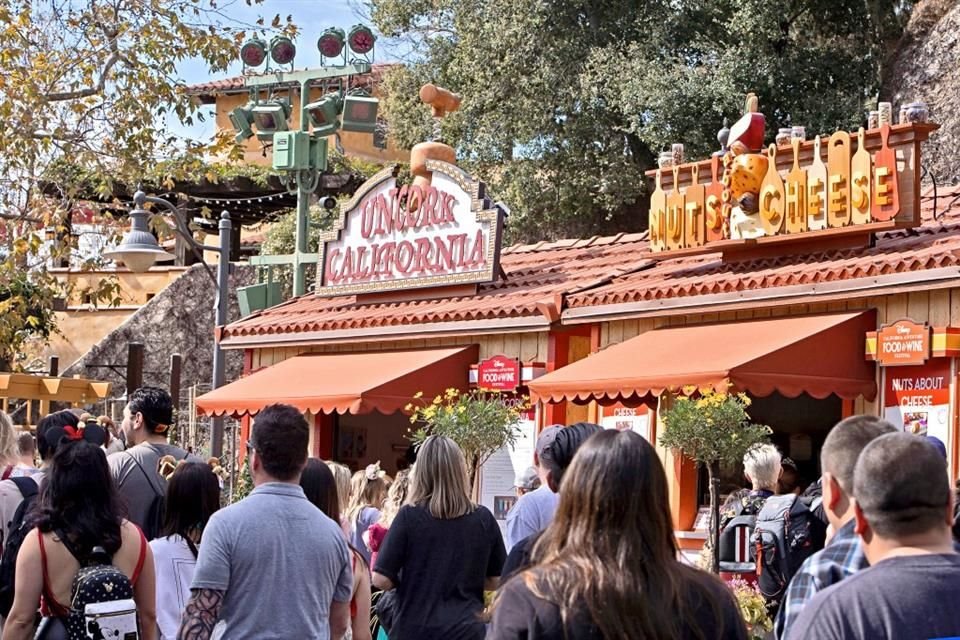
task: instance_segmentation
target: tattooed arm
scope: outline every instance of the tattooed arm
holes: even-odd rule
[[[194,589],[185,609],[181,625],[178,633],[177,640],[209,640],[218,619],[222,604],[224,592],[210,589]]]

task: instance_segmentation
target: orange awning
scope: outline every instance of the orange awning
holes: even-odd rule
[[[864,360],[863,347],[866,331],[877,329],[873,312],[778,318],[691,326],[677,326],[649,331],[529,382],[532,398],[547,401],[618,401],[659,394],[664,391],[692,387],[725,390],[730,383],[739,390],[763,397],[777,391],[788,397],[795,397],[804,392],[816,398],[824,398],[832,394],[849,399],[862,396],[872,400],[876,395],[874,366]]]
[[[376,411],[387,414],[402,410],[417,392],[423,392],[425,397],[432,398],[450,387],[465,390],[468,386],[469,367],[478,360],[478,346],[416,350],[351,353],[307,354],[288,359],[196,398],[197,411],[209,415],[253,415],[268,405],[276,403],[287,403],[309,413],[346,413],[361,414]]]

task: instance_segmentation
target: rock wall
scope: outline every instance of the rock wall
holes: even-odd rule
[[[124,396],[126,389],[125,376],[128,344],[137,341],[144,345],[144,384],[168,388],[170,356],[178,352],[182,357],[181,382],[182,398],[186,398],[186,390],[195,383],[209,385],[212,373],[215,285],[201,264],[196,264],[169,285],[63,372],[63,376],[79,375],[113,382],[112,395],[115,399]],[[230,299],[229,321],[240,318],[235,293],[237,287],[255,282],[255,269],[247,265],[233,265],[230,283]],[[242,351],[226,351],[226,380],[236,379],[242,371]]]
[[[900,104],[921,100],[927,103],[932,121],[939,123],[941,127],[924,146],[923,164],[933,175],[939,184],[960,184],[960,82],[960,3],[955,0],[923,0],[915,6],[905,33],[885,70],[881,99],[894,102],[895,115]]]

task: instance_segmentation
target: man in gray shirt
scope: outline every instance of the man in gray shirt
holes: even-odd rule
[[[551,489],[547,480],[549,472],[543,461],[543,456],[547,454],[557,435],[564,428],[560,424],[544,428],[537,438],[534,455],[534,463],[540,475],[541,484],[539,488],[521,496],[509,512],[506,519],[506,548],[508,553],[513,546],[525,538],[541,531],[552,521],[560,497]]]
[[[178,640],[207,640],[220,622],[222,640],[288,640],[292,639],[341,640],[349,625],[353,578],[347,545],[339,526],[308,501],[298,483],[307,459],[309,428],[302,414],[293,406],[277,404],[266,407],[255,419],[251,441],[251,469],[255,488],[249,497],[216,513],[204,529],[198,560]]]
[[[167,443],[168,431],[173,422],[173,403],[170,395],[163,389],[148,386],[139,388],[130,394],[121,427],[130,449],[108,455],[111,473],[128,510],[128,519],[142,529],[148,540],[159,536],[159,516],[166,491],[166,482],[158,470],[159,459],[170,454],[177,462],[189,456],[182,448]],[[191,461],[201,461],[197,457],[190,456]]]

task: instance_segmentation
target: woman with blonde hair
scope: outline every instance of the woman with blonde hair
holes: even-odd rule
[[[0,473],[0,480],[5,480],[11,477],[20,461],[19,458],[18,435],[11,419],[5,412],[0,411],[0,469],[2,469],[2,473]]]
[[[355,473],[351,481],[351,492],[344,519],[348,528],[348,541],[361,552],[368,567],[371,560],[371,552],[363,538],[369,527],[380,519],[382,506],[387,494],[386,473],[380,469],[379,461]]]
[[[351,473],[348,467],[338,462],[331,460],[324,460],[325,463],[332,473],[335,481],[338,503],[341,512],[339,522],[343,531],[345,536],[349,539],[349,525],[344,517],[346,511],[346,507],[349,503],[351,487]]]
[[[379,520],[371,526],[366,533],[368,546],[371,550],[372,565],[375,565],[378,553],[388,531],[401,507],[405,504],[408,496],[410,484],[409,478],[410,474],[408,470],[401,470],[389,487],[386,500]]]
[[[590,437],[580,446],[562,480],[560,499],[555,518],[537,541],[533,551],[534,566],[508,580],[496,598],[488,640],[594,638],[616,640],[744,640],[748,637],[736,603],[729,589],[714,576],[680,562],[670,511],[666,474],[654,447],[633,431],[606,430]]]
[[[496,589],[506,554],[499,526],[489,509],[472,503],[464,455],[455,442],[443,436],[429,436],[421,446],[412,473],[410,495],[397,514],[381,547],[374,567],[373,582],[376,587],[386,590],[396,589],[396,611],[388,632],[390,640],[416,640],[424,638],[456,638],[462,640],[482,640],[486,630],[479,616],[484,607],[484,590]]]

